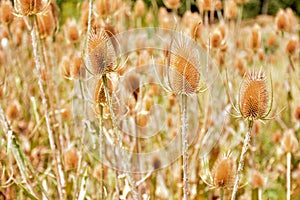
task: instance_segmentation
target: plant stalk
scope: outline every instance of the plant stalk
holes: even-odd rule
[[[288,200],[290,200],[290,194],[291,178],[290,180],[291,174],[291,152],[288,152],[287,155],[287,165],[286,180],[287,191],[286,194],[287,195],[286,198]]]
[[[249,123],[248,130],[244,139],[244,142],[242,150],[240,157],[240,160],[238,166],[237,174],[235,180],[234,188],[232,194],[231,200],[235,200],[238,187],[241,176],[241,175],[243,168],[244,164],[245,154],[247,151],[249,142],[250,142],[252,128],[253,126],[253,120],[249,120]]]
[[[182,199],[187,200],[188,198],[188,144],[187,125],[187,96],[184,94],[182,94],[181,97],[181,111],[182,129],[182,149],[183,167],[183,196],[184,198]]]

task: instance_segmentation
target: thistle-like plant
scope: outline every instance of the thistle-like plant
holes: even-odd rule
[[[244,164],[245,154],[247,150],[254,121],[257,120],[264,120],[268,119],[269,114],[272,108],[273,96],[272,89],[269,91],[267,84],[267,78],[264,72],[260,69],[259,71],[254,71],[250,73],[245,75],[244,79],[241,84],[239,94],[238,105],[238,109],[234,108],[239,113],[238,117],[245,119],[248,123],[248,130],[245,136],[242,151],[240,157],[233,190],[231,200],[233,200],[236,198],[236,194]],[[272,80],[270,77],[271,87],[272,88]]]

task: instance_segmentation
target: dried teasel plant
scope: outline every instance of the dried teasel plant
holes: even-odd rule
[[[239,184],[239,182],[243,168],[244,162],[245,154],[247,150],[251,135],[254,120],[266,120],[272,108],[273,98],[272,83],[272,79],[270,78],[271,85],[271,89],[269,91],[267,84],[267,78],[265,74],[261,68],[259,71],[254,71],[250,73],[246,74],[246,78],[242,82],[240,88],[239,94],[238,109],[234,107],[239,114],[241,118],[248,120],[248,130],[245,136],[242,151],[240,156],[240,160],[238,166],[234,187],[232,194],[231,200],[235,199],[236,194]]]
[[[98,28],[93,27],[88,35],[87,43],[86,60],[86,65],[87,69],[92,75],[101,76],[106,73],[107,73],[111,72],[115,70],[117,65],[116,60],[116,54],[112,43],[104,29]]]
[[[15,12],[14,14],[21,17],[35,15],[44,13],[51,2],[51,0],[14,0],[14,4]]]

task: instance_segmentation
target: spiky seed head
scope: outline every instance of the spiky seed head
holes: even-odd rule
[[[294,153],[298,148],[298,141],[296,137],[293,129],[289,129],[285,131],[284,134],[282,142],[282,147],[285,152],[287,152]]]
[[[45,8],[46,6],[49,2],[49,0],[14,0],[15,10],[16,10],[18,14],[20,14],[24,16],[33,15],[41,13]]]
[[[139,16],[139,17],[144,15],[145,11],[145,4],[143,0],[137,0],[134,5],[134,11],[137,16]]]
[[[154,169],[155,170],[159,169],[161,166],[162,165],[161,160],[158,156],[154,156],[156,157],[153,157],[152,161],[152,165]]]
[[[103,107],[106,103],[106,98],[105,94],[104,85],[102,79],[100,78],[97,82],[94,91],[94,99],[95,105],[98,109],[98,107],[100,103]],[[107,77],[107,84],[110,96],[112,96],[113,88],[112,82],[111,82],[110,78]]]
[[[267,38],[267,47],[269,47],[270,48],[275,46],[277,41],[275,40],[277,40],[276,35],[275,33],[271,33]]]
[[[282,31],[287,31],[289,27],[289,22],[288,17],[284,11],[285,10],[280,9],[277,13],[276,16],[275,21],[277,29],[277,30]]]
[[[296,38],[291,38],[288,42],[286,46],[286,50],[285,48],[287,54],[290,55],[296,54],[294,53],[296,52],[298,43]]]
[[[86,71],[84,70],[86,70],[83,63],[82,58],[81,56],[76,56],[73,61],[72,72],[72,77],[76,79],[80,78],[84,78],[85,76]]]
[[[137,102],[138,97],[140,84],[140,80],[137,74],[133,74],[133,73],[126,76],[125,81],[125,87],[134,97]]]
[[[256,23],[252,29],[250,39],[250,48],[253,50],[258,50],[256,49],[260,48],[261,44],[261,35],[260,26],[257,24]]]
[[[258,57],[260,61],[264,61],[265,57],[265,53],[263,48],[258,49],[258,50],[257,54],[258,52]]]
[[[295,111],[295,119],[299,121],[300,121],[300,105],[298,106],[297,107]]]
[[[226,16],[230,19],[235,19],[237,16],[237,6],[235,1],[227,1],[226,4],[227,2],[225,9],[226,7],[225,12]]]
[[[168,75],[170,87],[174,93],[179,94],[187,94],[185,95],[193,94],[199,91],[200,83],[200,73],[198,70],[200,69],[199,65],[199,61],[195,51],[192,50],[193,46],[192,41],[186,38],[182,35],[175,37],[169,51],[168,58],[167,56],[168,61],[167,61],[169,69],[168,70]]]
[[[213,48],[217,48],[220,47],[222,40],[222,36],[221,32],[217,29],[216,31],[215,29],[211,35],[211,45]]]
[[[279,143],[282,137],[282,134],[280,130],[277,130],[273,136],[272,140],[273,140],[274,143]]]
[[[234,67],[239,71],[239,74],[242,78],[246,72],[245,63],[242,57],[241,58],[240,56],[236,58],[234,63]]]
[[[102,75],[103,73],[107,73],[112,71],[115,69],[116,63],[116,57],[115,53],[114,48],[110,39],[107,35],[105,31],[105,30],[98,28],[92,28],[92,29],[88,36],[87,53],[87,66],[92,73],[96,75]]]
[[[78,42],[80,38],[80,34],[79,32],[78,25],[76,23],[75,19],[68,19],[66,23],[64,28],[64,32],[68,41],[72,43]]]
[[[234,163],[230,157],[225,157],[218,160],[217,160],[212,171],[213,176],[213,180],[214,186],[220,188],[229,187],[232,185],[235,174],[235,167]]]
[[[253,184],[251,184],[253,188],[262,188],[264,184],[264,182],[263,177],[261,173],[255,170],[252,172],[252,176],[251,183]]]
[[[198,6],[200,10],[208,11],[212,9],[212,2],[214,1],[210,0],[198,0]]]
[[[263,71],[261,70],[258,72],[253,71],[252,73],[248,74],[248,76],[244,82],[241,89],[240,98],[240,103],[241,113],[244,118],[247,118],[252,120],[255,119],[262,119],[267,114],[269,106],[269,93],[266,82],[266,77]]]
[[[51,9],[47,9],[47,11],[42,15],[38,15],[38,24],[41,38],[46,38],[44,37],[52,36],[54,32],[55,28],[55,20],[53,15]]]
[[[17,119],[20,115],[20,113],[19,104],[16,102],[12,102],[14,103],[9,104],[6,110],[6,116],[8,120],[13,121]]]
[[[63,77],[67,79],[69,79],[71,76],[71,66],[69,58],[65,56],[64,58],[63,56],[62,62],[60,66],[60,70]]]
[[[0,21],[4,24],[8,24],[12,22],[14,17],[12,13],[13,7],[12,8],[12,3],[10,1],[6,0],[5,0],[1,2],[0,7]]]
[[[220,0],[216,0],[215,2],[215,6],[216,10],[221,10],[223,6],[222,3],[222,1]]]
[[[67,170],[73,169],[77,167],[79,158],[77,150],[75,148],[71,148],[67,150],[64,155],[65,166]]]
[[[165,4],[167,8],[172,9],[177,9],[180,5],[180,0],[165,0]]]
[[[138,112],[135,118],[135,123],[140,127],[144,127],[148,124],[149,118],[149,112],[147,111],[140,111],[142,112]]]

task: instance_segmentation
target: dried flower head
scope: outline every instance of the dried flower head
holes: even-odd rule
[[[221,44],[223,37],[222,39],[222,35],[221,33],[217,28],[216,31],[215,29],[211,35],[211,46],[214,48],[219,48]]]
[[[258,119],[264,119],[268,114],[271,108],[269,104],[270,100],[269,93],[266,82],[266,77],[263,71],[260,68],[260,71],[256,72],[254,71],[248,75],[245,82],[241,85],[240,96],[240,111],[243,117],[251,120]]]
[[[275,21],[277,29],[280,31],[287,31],[289,28],[289,22],[287,14],[283,11],[285,10],[280,9],[276,15]]]
[[[212,5],[213,1],[211,0],[199,0],[197,1],[199,9],[202,10],[207,11],[212,10],[213,6],[212,8],[213,3]]]
[[[10,1],[6,0],[5,0],[1,2],[0,7],[0,21],[4,24],[8,24],[12,22],[14,17],[12,13],[13,7],[12,8],[12,3]]]
[[[261,44],[261,35],[260,26],[257,24],[255,24],[251,31],[250,40],[250,48],[253,50],[258,50],[256,49],[260,48]]]
[[[291,38],[288,42],[286,46],[286,50],[285,48],[287,54],[291,55],[295,54],[295,53],[297,49],[298,42],[296,38],[292,37],[294,38]]]
[[[9,104],[6,110],[6,116],[8,120],[13,121],[17,119],[20,115],[20,111],[19,104],[16,102],[12,102],[14,103]]]
[[[145,4],[143,0],[137,0],[134,5],[134,11],[137,16],[143,16],[145,12]]]
[[[252,176],[251,183],[253,184],[251,184],[253,188],[262,188],[264,183],[264,181],[261,173],[255,170],[252,172]]]
[[[300,105],[298,105],[295,111],[295,118],[296,120],[300,121]]]
[[[276,35],[275,33],[272,33],[268,36],[267,41],[267,47],[269,47],[270,48],[275,46],[277,41],[275,40],[277,40]]]
[[[78,24],[77,26],[75,19],[68,19],[66,23],[64,28],[64,32],[68,41],[72,43],[78,42],[80,38],[80,33],[78,28]]]
[[[103,105],[103,107],[106,103],[106,98],[105,94],[104,85],[102,80],[101,78],[97,81],[94,91],[94,100],[96,108],[98,108],[99,104]],[[107,84],[110,95],[111,97],[113,90],[113,86],[111,81],[109,77],[107,79]]]
[[[237,16],[237,6],[235,1],[226,1],[225,14],[225,16],[229,19],[235,19]]]
[[[14,4],[15,10],[16,11],[18,15],[22,16],[35,15],[41,13],[47,8],[50,3],[50,0],[14,0]]]
[[[127,76],[126,77],[125,82],[125,86],[128,91],[133,94],[134,97],[137,102],[138,97],[140,84],[140,80],[137,74],[131,74]]]
[[[212,171],[213,179],[213,185],[218,188],[229,187],[231,187],[234,179],[235,173],[235,165],[231,158],[226,156],[225,157],[218,160],[216,162],[214,166]]]
[[[282,147],[285,152],[289,152],[294,153],[298,148],[298,141],[295,135],[295,133],[293,129],[289,129],[285,131],[283,137],[282,143]]]
[[[55,20],[53,15],[51,9],[47,9],[47,10],[44,14],[40,15],[38,15],[38,24],[41,38],[46,38],[44,37],[52,36],[56,27]]]
[[[69,149],[65,152],[64,157],[65,165],[66,169],[73,169],[77,167],[78,163],[78,161],[79,157],[76,149],[75,148],[71,148]]]
[[[180,4],[180,0],[165,0],[165,4],[167,8],[171,9],[175,9],[179,8]]]
[[[167,58],[168,74],[167,73],[168,83],[171,91],[177,94],[185,94],[187,95],[197,93],[200,89],[200,77],[198,56],[195,51],[191,51],[191,48],[193,48],[193,42],[189,39],[182,35],[178,35],[180,36],[175,36],[174,40],[171,43],[169,51]]]
[[[92,29],[88,36],[87,53],[86,57],[87,67],[89,71],[95,75],[101,75],[104,73],[110,72],[114,70],[116,66],[116,56],[113,45],[111,41],[104,30],[99,28],[92,28]]]
[[[149,112],[147,111],[140,111],[142,112],[138,112],[135,118],[135,123],[140,127],[144,127],[148,124],[149,118]]]

